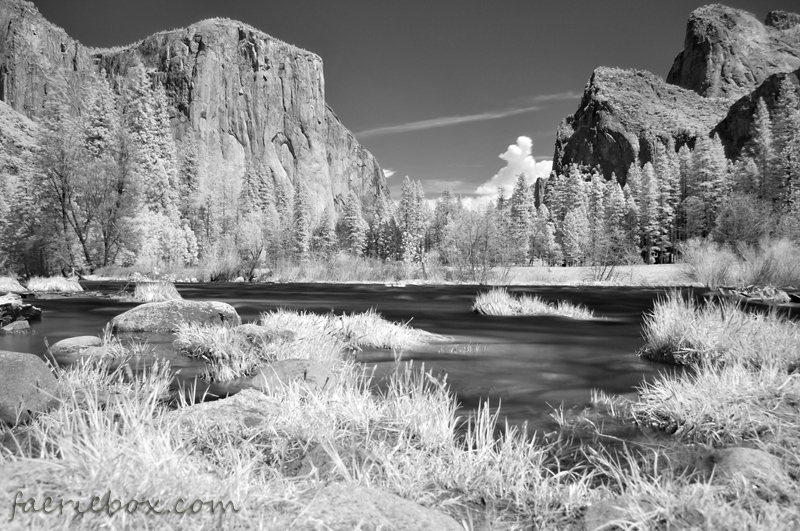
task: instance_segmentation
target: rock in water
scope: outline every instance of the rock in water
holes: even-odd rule
[[[58,404],[56,397],[56,380],[49,368],[39,357],[33,354],[5,351],[0,351],[0,421],[13,426],[20,422],[26,422],[38,413],[46,411]]]
[[[19,320],[37,320],[41,319],[41,309],[30,304],[23,304],[20,296],[12,293],[8,293],[0,297],[0,327],[4,326]]]
[[[1,330],[6,333],[14,334],[19,333],[27,333],[33,331],[27,321],[23,320],[19,320],[8,324],[0,329]]]
[[[49,347],[50,353],[55,356],[64,356],[72,354],[77,354],[81,351],[90,347],[98,347],[103,344],[101,339],[96,336],[77,336],[59,341]]]
[[[128,46],[111,49],[88,49],[42,17],[33,4],[22,0],[0,0],[0,98],[17,112],[36,119],[42,112],[48,78],[54,70],[83,75],[103,68],[110,78],[125,74],[131,67],[142,63],[154,82],[165,88],[174,136],[184,144],[190,136],[203,164],[224,169],[225,180],[241,185],[245,182],[262,193],[274,195],[289,185],[305,184],[317,218],[324,208],[343,205],[349,192],[353,189],[366,207],[381,196],[388,199],[388,188],[377,160],[347,130],[326,103],[322,58],[314,54],[281,41],[243,23],[225,19],[208,19],[182,29],[161,32]]]
[[[139,305],[116,317],[110,322],[115,332],[175,332],[181,324],[191,323],[208,325],[215,324],[230,324],[235,326],[241,324],[241,319],[235,309],[227,303],[209,301],[169,300],[171,301],[147,303]]]

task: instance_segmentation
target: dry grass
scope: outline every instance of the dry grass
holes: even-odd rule
[[[289,330],[300,336],[326,336],[338,339],[350,348],[408,349],[421,346],[435,341],[447,340],[448,338],[410,327],[408,323],[396,323],[387,321],[371,308],[366,312],[355,314],[338,316],[334,314],[321,315],[308,312],[296,312],[285,310],[279,310],[261,314],[260,325],[276,330]]]
[[[27,290],[34,292],[58,292],[62,293],[77,292],[82,292],[83,288],[77,280],[60,277],[31,277],[27,283]]]
[[[726,300],[719,303],[707,302],[701,306],[689,299],[685,299],[677,292],[670,292],[665,299],[656,302],[652,313],[645,317],[643,334],[646,342],[639,355],[650,360],[686,365],[694,364],[707,360],[722,362],[738,361],[757,366],[766,363],[780,363],[785,367],[800,360],[800,328],[797,323],[775,313],[750,313],[738,308],[734,302]]]
[[[22,293],[27,292],[26,288],[19,283],[16,278],[0,276],[0,294],[9,292]]]
[[[526,316],[547,315],[567,317],[577,319],[591,319],[595,318],[593,311],[581,305],[574,305],[566,301],[559,301],[554,304],[545,301],[536,295],[531,296],[526,294],[519,296],[512,295],[504,288],[495,288],[487,292],[480,293],[473,304],[473,311],[484,315],[505,316]]]
[[[694,239],[681,244],[680,248],[685,262],[684,271],[688,279],[710,287],[751,285],[800,288],[800,246],[786,239],[772,240],[763,240],[756,246],[739,245],[735,250],[728,246],[711,241]]]
[[[300,336],[292,333],[261,328],[262,333],[252,333],[258,325],[247,325],[249,332],[244,332],[244,327],[233,327],[225,325],[208,325],[184,324],[179,327],[175,344],[177,350],[190,357],[201,359],[207,363],[206,368],[201,377],[210,381],[228,381],[252,375],[263,365],[274,361],[288,359],[310,359],[327,364],[342,359],[344,344],[334,336],[327,334],[314,335],[310,334]]]
[[[137,282],[133,298],[136,302],[159,302],[171,300],[178,300],[183,299],[173,283],[164,281],[159,281],[155,282]]]

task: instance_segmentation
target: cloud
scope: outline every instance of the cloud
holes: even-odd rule
[[[498,187],[505,189],[506,196],[510,195],[519,174],[524,173],[528,184],[532,184],[536,178],[548,176],[552,168],[552,160],[544,160],[537,163],[532,154],[532,140],[525,136],[520,136],[515,144],[508,147],[507,151],[498,157],[506,161],[506,166],[490,179],[476,189],[475,194],[486,196],[496,196]]]
[[[395,175],[396,171],[390,168],[384,168],[382,169],[384,176],[384,178],[388,179]]]
[[[564,92],[551,94],[539,95],[532,97],[532,102],[537,103],[552,101],[578,99],[582,98],[582,93],[574,91],[568,91]]]
[[[496,119],[532,112],[540,109],[540,106],[529,106],[498,111],[470,115],[443,117],[371,129],[356,133],[357,138],[364,138],[392,134],[446,127],[466,123],[484,121]]]

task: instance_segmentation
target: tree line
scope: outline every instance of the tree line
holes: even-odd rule
[[[173,136],[165,91],[140,65],[114,78],[101,71],[80,77],[56,76],[49,85],[36,148],[26,170],[16,179],[0,171],[0,250],[3,254],[0,267],[26,275],[48,274],[72,268],[90,271],[107,266],[121,266],[153,271],[212,263],[216,278],[256,277],[256,271],[286,261],[328,260],[335,252],[404,263],[426,275],[429,268],[445,266],[454,279],[484,282],[493,269],[527,264],[580,265],[670,262],[680,242],[695,237],[709,237],[724,242],[754,243],[764,237],[800,238],[800,112],[795,86],[785,78],[772,110],[759,100],[754,117],[751,138],[738,160],[727,160],[720,138],[699,136],[693,145],[657,142],[651,162],[631,164],[625,177],[605,179],[599,170],[573,165],[533,186],[521,174],[508,198],[500,188],[497,199],[481,208],[465,208],[463,200],[448,188],[433,202],[426,201],[421,182],[405,178],[398,204],[379,196],[367,209],[351,191],[337,210],[329,207],[316,217],[303,181],[275,184],[258,168],[248,168],[242,179],[226,175],[221,162],[200,154],[192,132],[178,139]]]

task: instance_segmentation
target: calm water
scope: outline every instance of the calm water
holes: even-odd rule
[[[587,287],[509,287],[512,292],[535,293],[547,300],[565,300],[586,305],[606,320],[580,321],[555,317],[487,317],[472,313],[470,307],[477,293],[488,288],[476,286],[424,286],[388,287],[381,285],[277,284],[178,284],[178,289],[186,300],[221,300],[234,306],[245,322],[256,320],[260,312],[283,308],[321,312],[361,312],[373,307],[390,321],[410,321],[412,326],[454,338],[420,350],[403,352],[403,358],[425,363],[426,369],[448,373],[448,381],[466,412],[488,397],[492,405],[502,402],[501,412],[513,423],[528,422],[531,429],[551,430],[554,426],[550,418],[551,407],[563,404],[566,409],[587,407],[593,387],[612,393],[627,393],[669,367],[639,359],[634,352],[643,345],[641,330],[643,314],[653,308],[654,301],[665,290],[653,288]],[[111,318],[136,304],[95,297],[72,297],[59,299],[27,299],[44,310],[41,322],[31,323],[37,333],[29,335],[0,336],[0,349],[43,354],[48,343],[79,335],[97,335]],[[170,334],[149,339],[185,378],[199,372],[198,364],[172,354]],[[393,353],[366,349],[358,357],[380,375],[390,373],[397,366]],[[110,294],[118,292],[122,284],[89,282],[84,287]]]

